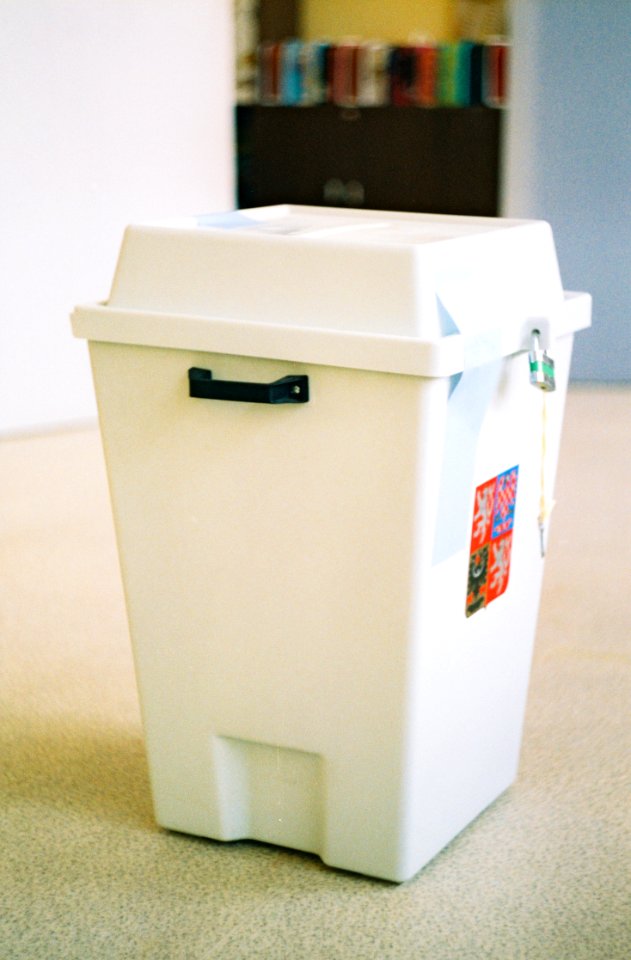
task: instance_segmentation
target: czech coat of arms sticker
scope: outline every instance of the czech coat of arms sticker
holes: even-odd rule
[[[466,615],[470,616],[490,603],[506,591],[509,577],[518,475],[518,467],[516,466],[477,487],[475,493],[470,549],[466,607]]]

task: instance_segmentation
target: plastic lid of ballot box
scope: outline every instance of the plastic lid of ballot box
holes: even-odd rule
[[[92,340],[216,352],[431,377],[444,377],[529,348],[533,324],[540,332],[542,348],[553,338],[590,326],[590,297],[563,291],[551,229],[546,222],[282,205],[128,226],[125,233],[109,301],[76,308],[73,317],[74,333]]]

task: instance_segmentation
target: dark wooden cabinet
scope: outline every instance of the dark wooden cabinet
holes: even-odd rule
[[[371,209],[491,216],[498,214],[499,170],[502,111],[483,107],[456,108],[374,107],[347,109],[332,105],[304,107],[244,105],[236,108],[238,160],[238,198],[240,207],[287,203],[340,206],[361,206]]]

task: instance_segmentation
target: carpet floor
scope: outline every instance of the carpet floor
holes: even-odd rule
[[[412,880],[399,886],[327,868],[316,857],[252,842],[226,844],[169,833],[154,824],[136,688],[99,436],[96,428],[6,440],[0,446],[0,960],[252,960],[630,960],[631,947],[631,389],[573,385],[569,394],[519,774],[517,783]]]

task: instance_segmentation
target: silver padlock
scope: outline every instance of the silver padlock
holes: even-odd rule
[[[540,334],[540,330],[533,330],[531,334],[531,348],[529,353],[530,383],[534,386],[546,392],[553,392],[556,388],[554,361],[545,350],[541,348],[539,340]]]

